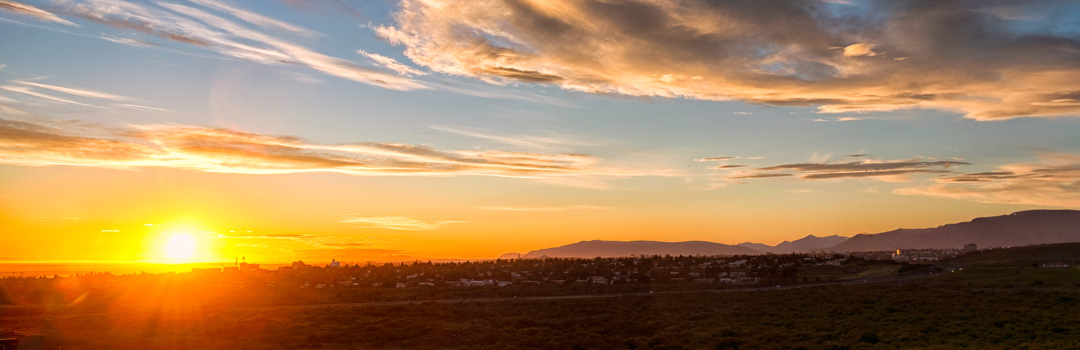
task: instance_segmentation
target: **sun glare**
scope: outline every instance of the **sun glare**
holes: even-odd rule
[[[172,234],[166,243],[165,248],[165,253],[168,258],[174,260],[187,260],[193,258],[196,252],[196,244],[195,240],[190,234],[182,233]]]

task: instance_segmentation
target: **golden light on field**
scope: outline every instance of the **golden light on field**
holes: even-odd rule
[[[172,260],[178,260],[187,261],[196,255],[196,241],[190,234],[182,233],[171,234],[165,245],[165,253],[168,258]]]

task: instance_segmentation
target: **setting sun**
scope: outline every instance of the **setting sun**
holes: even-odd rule
[[[187,260],[195,256],[196,250],[196,244],[195,240],[191,235],[184,233],[172,234],[165,245],[165,253],[168,258],[174,260]]]

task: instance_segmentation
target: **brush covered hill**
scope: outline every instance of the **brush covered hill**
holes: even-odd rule
[[[759,251],[744,247],[703,241],[671,242],[647,241],[608,241],[594,240],[592,241],[584,241],[558,247],[535,250],[521,257],[526,258],[539,258],[543,257],[564,258],[625,257],[633,255],[723,255],[760,254]]]
[[[989,249],[963,255],[960,260],[973,266],[1024,266],[1039,265],[1047,263],[1062,263],[1072,266],[1080,266],[1080,243],[1063,243],[1059,244],[1047,244],[1001,249]]]
[[[979,248],[1011,247],[1072,242],[1080,242],[1080,211],[1072,210],[1031,210],[993,217],[977,218],[971,221],[944,225],[935,228],[917,229],[901,229],[875,234],[860,234],[832,247],[819,250],[824,251],[848,252],[859,251],[879,251],[896,249],[953,248],[960,248],[969,243],[977,244]]]

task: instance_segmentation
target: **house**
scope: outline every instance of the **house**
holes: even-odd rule
[[[1052,262],[1048,263],[1042,263],[1040,266],[1044,268],[1067,268],[1070,266],[1066,263],[1062,262]]]

